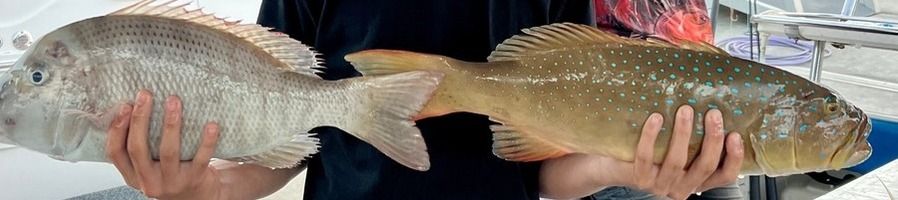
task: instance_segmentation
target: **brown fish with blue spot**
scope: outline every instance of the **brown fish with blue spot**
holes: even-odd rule
[[[513,161],[530,161],[547,159],[575,152],[604,155],[628,161],[632,160],[642,124],[653,111],[671,117],[681,105],[690,105],[699,111],[715,108],[722,110],[726,132],[742,132],[746,158],[741,173],[745,175],[765,174],[774,176],[846,168],[866,160],[872,152],[866,139],[871,129],[870,121],[863,112],[830,89],[774,67],[734,57],[709,44],[683,44],[678,46],[658,41],[625,38],[587,26],[564,23],[530,28],[498,45],[486,63],[467,62],[437,55],[391,50],[368,50],[347,55],[346,59],[365,75],[375,75],[422,70],[444,72],[445,78],[418,118],[438,116],[454,112],[467,112],[483,114],[502,124],[491,127],[494,132],[494,151],[497,156]],[[672,130],[673,118],[667,118],[656,146],[655,162],[660,163],[665,155]],[[694,159],[701,145],[702,137],[691,137],[689,160]],[[703,112],[695,112],[696,127],[702,128]],[[702,136],[703,130],[697,129],[694,134]]]

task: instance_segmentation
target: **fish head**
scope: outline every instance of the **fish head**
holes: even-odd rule
[[[850,167],[857,165],[867,160],[872,154],[872,149],[867,139],[872,131],[872,124],[868,116],[860,108],[841,98],[837,98],[837,103],[843,107],[836,110],[843,113],[839,116],[843,118],[841,125],[833,128],[838,132],[846,135],[844,143],[838,150],[831,161],[831,167],[838,169]]]
[[[67,42],[51,33],[39,40],[36,44],[31,46],[8,70],[0,75],[0,141],[44,153],[53,153],[57,145],[57,124],[63,105],[66,87],[64,74],[68,73],[75,63],[74,55],[68,47]]]
[[[861,163],[871,156],[872,150],[867,140],[872,128],[869,118],[860,108],[848,101],[836,92],[832,90],[824,88],[825,94],[818,98],[814,98],[802,105],[804,108],[798,109],[805,113],[800,116],[804,116],[803,123],[812,126],[803,128],[800,126],[796,126],[798,132],[807,131],[801,129],[815,129],[811,131],[816,133],[818,140],[810,143],[824,143],[815,145],[825,148],[820,152],[827,152],[829,160],[829,169],[840,169],[850,167]]]

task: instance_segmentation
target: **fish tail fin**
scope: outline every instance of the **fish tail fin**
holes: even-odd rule
[[[458,111],[467,111],[462,108],[466,105],[459,102],[457,97],[472,97],[466,93],[479,92],[479,90],[471,90],[469,85],[465,85],[474,79],[463,75],[464,71],[478,68],[473,67],[473,63],[465,62],[448,57],[437,55],[398,50],[389,50],[377,49],[375,50],[366,50],[349,54],[343,58],[349,62],[364,76],[374,76],[392,74],[413,71],[424,71],[441,73],[445,76],[439,84],[439,88],[423,108],[414,119],[420,119],[443,115]],[[466,88],[460,92],[459,88]]]
[[[359,72],[366,76],[373,75],[381,75],[412,71],[436,71],[445,73],[451,62],[456,60],[447,57],[435,55],[396,50],[367,50],[349,54],[343,58],[351,63]]]
[[[362,94],[362,106],[357,112],[358,119],[350,122],[344,128],[351,134],[370,144],[395,161],[407,167],[421,171],[426,171],[430,168],[429,158],[424,140],[419,130],[415,127],[412,119],[421,110],[431,97],[443,76],[441,73],[418,71],[414,71],[380,76],[364,77],[366,88]]]

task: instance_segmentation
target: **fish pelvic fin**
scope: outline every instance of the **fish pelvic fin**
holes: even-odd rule
[[[158,0],[143,0],[129,6],[110,13],[106,16],[143,16],[185,21],[198,26],[212,29],[229,34],[254,46],[272,56],[283,64],[273,66],[279,69],[319,78],[315,73],[322,73],[323,59],[316,56],[321,55],[315,51],[311,47],[291,38],[287,35],[256,24],[240,24],[240,21],[229,21],[225,18],[218,17],[211,13],[202,12],[202,9],[190,10],[186,8],[189,4],[172,5],[175,0],[159,1],[163,3],[154,4]]]
[[[504,125],[491,125],[490,128],[493,132],[493,153],[498,157],[506,160],[527,162],[528,161],[539,161],[563,156],[571,152],[521,131],[516,128]]]
[[[570,47],[583,46],[588,46],[600,44],[630,45],[648,47],[671,48],[682,48],[696,51],[719,54],[730,56],[726,52],[710,44],[701,44],[694,42],[685,42],[680,45],[676,45],[659,40],[646,40],[635,38],[623,37],[609,31],[601,30],[591,26],[571,23],[557,23],[524,29],[522,30],[523,34],[515,35],[499,44],[487,59],[491,62],[498,61],[516,61],[523,57]]]
[[[270,150],[254,155],[228,159],[237,162],[243,162],[247,164],[254,164],[274,169],[287,168],[291,168],[296,166],[311,155],[317,153],[319,146],[319,140],[310,133],[296,133],[298,134],[289,135],[289,138],[285,138],[283,143]]]
[[[429,157],[425,143],[419,129],[415,127],[412,119],[421,110],[431,97],[443,76],[441,73],[420,71],[414,71],[388,75],[367,77],[362,78],[367,86],[366,91],[361,93],[363,101],[360,105],[365,105],[354,115],[358,117],[340,128],[371,145],[400,164],[419,171],[427,171],[430,167]]]
[[[351,64],[362,74],[366,76],[371,75],[381,75],[392,74],[411,71],[433,71],[445,73],[451,67],[451,63],[457,62],[457,60],[443,56],[398,50],[390,50],[377,49],[373,50],[366,50],[349,54],[343,58]]]

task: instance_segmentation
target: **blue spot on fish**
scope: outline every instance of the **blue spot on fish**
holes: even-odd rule
[[[670,74],[670,79],[676,79],[677,76],[674,74]]]
[[[693,67],[693,71],[695,72],[699,72],[700,71],[698,67]]]
[[[688,82],[683,84],[686,89],[691,89],[695,86],[694,85],[692,82]]]
[[[678,53],[674,53],[673,55],[675,58],[679,58],[680,57]]]
[[[625,94],[624,93],[620,93],[618,94],[622,97],[625,97]]]
[[[637,70],[639,70],[641,67],[638,65],[636,65],[635,68]]]
[[[663,61],[663,59],[662,58],[658,58],[657,61],[658,63],[662,63]]]
[[[787,138],[788,137],[788,133],[784,131],[781,131],[780,133],[779,131],[778,138],[783,139]]]
[[[655,74],[650,74],[650,79],[654,81],[655,80],[657,80],[657,78]]]
[[[719,107],[715,104],[709,104],[708,107],[712,109],[716,109]]]
[[[713,83],[709,81],[707,81],[706,80],[705,85],[709,87],[713,87]]]
[[[731,93],[736,94],[740,93],[739,92],[739,90],[735,88],[732,88],[730,89]]]
[[[696,104],[697,103],[696,100],[697,99],[691,98],[689,100],[688,98],[688,103],[692,105]]]
[[[722,73],[724,70],[723,69],[718,67],[716,70],[718,73]]]
[[[615,63],[611,63],[612,68],[616,68],[617,64]]]
[[[685,66],[681,65],[680,64],[679,69],[680,71],[684,71],[685,70]]]
[[[664,102],[668,105],[672,105],[674,102],[672,99],[668,99]]]
[[[735,67],[734,70],[734,72],[738,73],[742,71],[741,70],[739,67]]]
[[[743,111],[739,108],[735,108],[737,109],[733,110],[733,113],[737,116],[739,116],[743,114]]]
[[[762,134],[760,135],[759,135],[762,140],[766,140],[767,139],[767,135],[766,134]]]
[[[653,105],[657,107],[658,106],[660,105],[656,102],[654,102]]]
[[[756,77],[754,78],[756,82],[760,82],[761,80],[762,79],[758,76],[754,76]]]
[[[729,76],[726,78],[730,81],[733,81],[734,79],[734,77],[730,76]]]
[[[806,124],[801,124],[799,128],[800,133],[801,132],[805,132],[807,131],[808,125]]]
[[[728,58],[726,61],[725,59],[726,64],[731,64],[731,62]],[[738,72],[738,71],[737,70],[737,72]]]
[[[707,66],[711,66],[711,63],[709,62],[705,62],[706,67]]]
[[[749,88],[753,85],[751,83],[748,82],[744,83],[744,84],[746,88]]]

